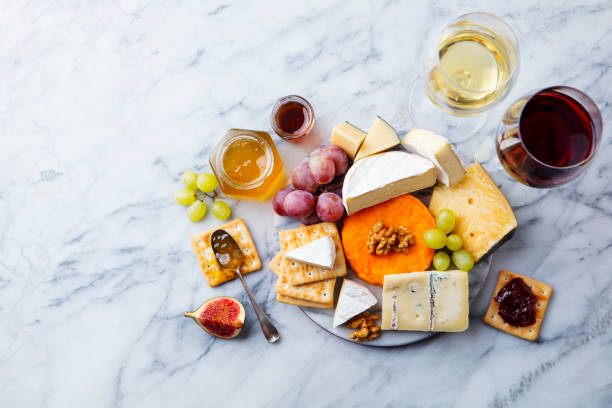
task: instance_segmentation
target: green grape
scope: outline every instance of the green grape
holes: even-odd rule
[[[452,258],[455,265],[461,270],[466,272],[472,269],[474,265],[474,260],[471,254],[465,249],[462,249],[457,251],[453,252]]]
[[[436,270],[440,271],[444,271],[449,268],[450,262],[450,258],[448,254],[444,252],[437,252],[434,257],[433,260],[433,264]]]
[[[199,200],[194,202],[187,208],[187,215],[190,220],[196,222],[194,221],[199,221],[205,214],[207,209],[206,204],[202,201]]]
[[[182,176],[182,180],[188,189],[194,191],[198,188],[197,182],[198,174],[192,171],[185,171]]]
[[[203,192],[211,192],[216,189],[218,183],[216,177],[212,174],[204,173],[197,176],[197,185],[199,189]]]
[[[230,217],[231,213],[231,210],[228,204],[223,201],[217,200],[213,203],[211,210],[214,216],[221,220],[224,220]]]
[[[431,229],[426,231],[424,235],[424,241],[430,248],[435,249],[440,249],[444,247],[447,243],[447,239],[446,235],[442,230],[438,229]]]
[[[452,211],[447,209],[444,209],[437,215],[436,220],[436,224],[437,228],[441,230],[446,234],[450,233],[453,229],[455,225],[455,217]]]
[[[194,192],[187,188],[184,188],[180,189],[174,193],[174,200],[178,203],[182,205],[188,205],[192,204],[195,200],[196,198]]]
[[[456,251],[462,248],[462,240],[460,236],[456,234],[452,234],[447,237],[447,248],[452,251]]]

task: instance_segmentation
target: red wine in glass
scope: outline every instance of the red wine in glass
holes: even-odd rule
[[[593,101],[585,94],[577,89],[559,86],[544,89],[525,96],[513,104],[506,112],[498,131],[497,142],[497,151],[500,161],[507,172],[518,181],[529,186],[540,188],[554,187],[568,182],[578,177],[596,153],[602,134],[602,118],[599,110]]]

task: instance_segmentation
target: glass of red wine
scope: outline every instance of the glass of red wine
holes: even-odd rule
[[[502,165],[513,178],[526,185],[538,188],[549,188],[558,186],[568,182],[579,176],[596,154],[602,137],[603,124],[601,114],[594,101],[579,89],[563,86],[554,86],[527,94],[511,105],[506,111],[497,132],[497,154]]]

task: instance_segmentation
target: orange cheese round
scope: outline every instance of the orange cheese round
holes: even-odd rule
[[[429,270],[435,251],[427,246],[423,240],[423,236],[426,231],[435,227],[435,220],[425,205],[418,199],[408,193],[377,205],[362,210],[345,218],[342,230],[342,242],[346,259],[359,278],[373,285],[382,286],[384,281],[384,275]],[[391,252],[386,255],[377,255],[369,253],[366,245],[368,234],[374,224],[380,220],[387,226],[402,226],[408,228],[414,235],[415,243],[407,254]]]

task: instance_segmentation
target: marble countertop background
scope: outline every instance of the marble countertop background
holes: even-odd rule
[[[608,1],[461,1],[457,2],[359,1],[256,2],[111,0],[93,1],[62,0],[6,3],[0,16],[0,400],[2,407],[61,407],[316,406],[612,407],[612,147],[609,135],[612,104],[612,4]],[[274,302],[273,274],[266,269],[246,277],[281,332],[281,343],[267,344],[238,281],[212,289],[205,284],[187,237],[219,224],[210,214],[201,222],[191,223],[172,197],[184,169],[206,170],[208,152],[229,127],[269,130],[268,115],[275,99],[294,92],[313,102],[318,119],[313,138],[297,146],[275,139],[288,169],[327,137],[333,125],[345,119],[367,128],[377,113],[399,128],[409,128],[405,113],[408,91],[418,72],[420,47],[431,31],[469,11],[489,11],[510,22],[519,37],[521,72],[509,96],[490,112],[483,130],[457,145],[464,157],[480,152],[515,209],[520,228],[493,258],[493,276],[503,268],[530,275],[555,287],[538,343],[531,343],[492,329],[481,320],[494,286],[494,276],[473,308],[468,332],[440,335],[414,345],[391,349],[366,348],[333,337],[312,324],[299,309]],[[508,179],[490,154],[496,125],[506,105],[527,91],[561,83],[585,90],[600,105],[606,129],[598,156],[581,179],[560,189],[545,191],[527,189]],[[216,294],[237,296],[247,305],[247,324],[243,335],[232,341],[215,340],[182,315]],[[234,204],[234,216],[246,219],[265,262],[274,254],[270,202]]]

